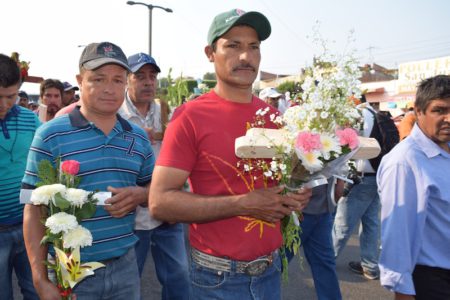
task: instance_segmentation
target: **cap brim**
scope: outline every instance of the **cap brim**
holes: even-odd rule
[[[127,71],[131,72],[131,71],[128,65],[116,59],[108,58],[100,58],[92,60],[86,62],[81,66],[88,70],[94,70],[104,65],[109,64],[115,64],[124,67]]]
[[[132,73],[135,73],[136,72],[145,65],[147,65],[145,64],[153,65],[159,73],[161,72],[160,68],[155,64],[147,62],[144,62],[140,63],[131,68],[130,69]]]
[[[259,39],[262,41],[266,39],[270,36],[271,32],[271,27],[270,23],[266,17],[262,14],[258,12],[248,12],[237,18],[232,27],[236,25],[247,25],[253,28],[258,34]]]
[[[64,91],[68,91],[72,90],[77,91],[79,90],[79,88],[75,86],[72,86],[72,87],[65,89],[64,90]]]
[[[277,93],[270,94],[268,97],[272,98],[276,98],[282,96],[282,94],[277,92]]]

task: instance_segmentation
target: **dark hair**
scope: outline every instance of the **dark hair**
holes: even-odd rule
[[[53,88],[60,90],[61,98],[64,93],[64,86],[61,81],[60,81],[56,79],[47,79],[43,81],[42,81],[40,85],[40,97],[42,98],[44,94],[46,89]]]
[[[450,75],[438,75],[424,80],[419,83],[416,94],[415,105],[418,111],[425,112],[430,102],[434,100],[441,99],[445,99],[450,98]]]
[[[3,54],[0,54],[0,86],[3,87],[9,87],[18,83],[20,83],[21,76],[20,75],[20,70],[17,64],[14,60],[7,56]]]
[[[365,94],[362,94],[360,99],[361,103],[366,103],[367,101]]]

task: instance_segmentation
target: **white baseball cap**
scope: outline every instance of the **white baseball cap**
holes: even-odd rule
[[[264,99],[268,97],[271,98],[276,98],[282,96],[282,94],[278,92],[275,88],[271,87],[267,87],[260,91],[259,96],[259,98],[264,100]]]

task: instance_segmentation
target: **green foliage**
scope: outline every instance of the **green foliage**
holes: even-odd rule
[[[208,72],[204,74],[203,77],[203,81],[207,81],[205,80],[212,81],[216,81],[216,74],[212,72]]]
[[[57,193],[55,196],[55,206],[59,208],[62,212],[63,211],[67,210],[70,206],[70,202],[64,198],[61,194],[62,193]]]
[[[46,160],[41,160],[38,166],[38,178],[41,180],[35,185],[38,187],[45,185],[53,184],[57,182],[57,172],[55,168],[53,166],[50,161]]]
[[[170,106],[177,106],[181,105],[182,100],[182,96],[187,97],[189,93],[188,86],[186,80],[183,79],[182,74],[179,78],[174,81],[172,77],[171,76],[172,69],[170,67],[169,72],[169,73],[167,77],[168,81],[168,85],[169,84],[167,88],[168,92],[167,99],[169,103]]]
[[[78,223],[79,222],[84,219],[90,218],[95,214],[96,208],[96,200],[94,200],[84,204],[81,209],[75,211],[75,215],[77,219]]]
[[[295,98],[295,96],[300,94],[302,92],[301,85],[303,84],[305,76],[302,76],[299,82],[291,81],[287,81],[282,83],[275,88],[281,93],[290,92],[291,98]]]
[[[189,79],[191,80],[185,80],[189,94],[193,93],[194,92],[194,88],[198,87],[197,86],[197,81],[195,80]]]
[[[209,90],[210,89],[214,88],[217,82],[216,80],[203,80],[202,83],[208,86]]]
[[[169,86],[169,82],[168,78],[164,77],[163,77],[159,79],[158,80],[159,84],[159,88],[163,89],[168,87]]]
[[[49,228],[48,229],[47,227],[45,236],[41,239],[40,243],[43,247],[44,246],[49,243],[51,243],[53,244],[59,240],[62,234],[61,233],[55,234],[51,232]]]

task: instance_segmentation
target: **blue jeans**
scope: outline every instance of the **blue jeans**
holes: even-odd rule
[[[192,294],[190,299],[200,300],[223,299],[254,300],[277,300],[281,299],[281,259],[277,254],[271,266],[268,267],[264,273],[259,276],[251,276],[241,273],[236,273],[235,270],[236,265],[233,263],[231,272],[226,272],[214,270],[201,266],[191,260],[190,274],[192,283],[191,290]]]
[[[95,270],[94,275],[85,279],[75,286],[73,291],[77,296],[77,300],[140,300],[140,281],[134,248],[132,247],[126,254],[115,260],[111,261],[106,264],[106,267]]]
[[[151,230],[136,230],[135,233],[139,239],[135,247],[139,272],[141,276],[150,246],[152,255],[155,265],[156,274],[159,281],[162,286],[162,299],[189,299],[189,293],[190,285],[189,281],[188,260],[184,237],[183,224],[179,223],[173,224],[163,223],[163,224]]]
[[[22,223],[8,228],[0,229],[0,299],[13,299],[12,278],[12,271],[14,270],[24,299],[40,299],[35,291],[32,280],[32,275],[24,243],[22,225]]]
[[[331,213],[326,213],[314,215],[303,213],[304,218],[301,224],[301,233],[300,237],[305,256],[311,269],[312,275],[317,296],[319,300],[336,300],[341,299],[341,295],[339,283],[336,271],[336,264],[331,235],[333,224],[333,219]],[[293,258],[293,254],[287,250],[286,252],[289,260]]]
[[[359,235],[360,239],[361,259],[361,264],[364,270],[368,271],[375,274],[379,274],[378,263],[378,245],[380,226],[380,220],[379,216],[380,206],[380,202],[377,190],[376,176],[365,176],[360,184],[354,185],[347,197],[342,198],[338,203],[334,224],[332,235],[335,254],[336,258],[345,246],[359,220],[361,220],[361,227]]]

